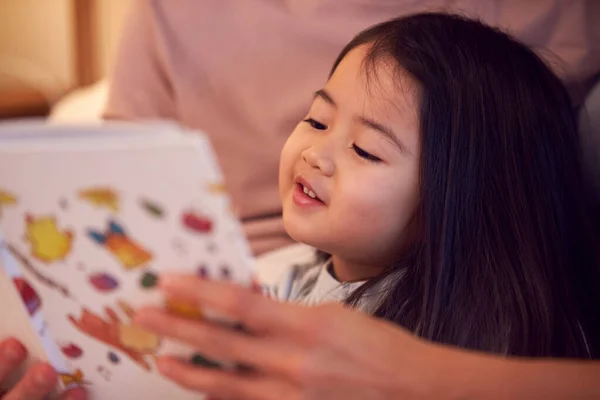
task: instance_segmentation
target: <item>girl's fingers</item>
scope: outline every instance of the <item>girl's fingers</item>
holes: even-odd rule
[[[147,308],[138,310],[135,323],[161,336],[171,338],[188,344],[204,356],[216,360],[225,360],[245,365],[249,365],[258,370],[279,375],[289,376],[295,372],[295,360],[301,359],[302,351],[283,341],[279,338],[270,336],[266,338],[255,336],[203,320],[189,319],[178,317],[156,308]]]
[[[274,332],[288,334],[295,333],[302,328],[302,317],[306,312],[305,308],[301,306],[277,302],[240,285],[228,282],[210,281],[187,275],[168,275],[160,278],[159,284],[164,292],[170,296],[189,300],[198,305],[203,306],[241,323],[251,331],[259,333],[266,332]]]
[[[278,378],[267,377],[256,374],[241,374],[231,371],[201,368],[189,364],[169,357],[160,357],[157,362],[160,373],[185,388],[203,392],[219,398],[242,400],[270,400],[293,399],[296,388],[292,385]]]

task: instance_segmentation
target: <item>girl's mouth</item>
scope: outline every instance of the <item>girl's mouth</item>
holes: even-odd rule
[[[300,183],[298,184],[300,185],[303,192],[303,193],[310,197],[314,199],[318,199],[319,200],[315,193],[307,187]]]
[[[324,202],[315,194],[313,190],[303,184],[298,182],[294,191],[293,195],[293,199],[295,204],[302,207],[324,205]]]

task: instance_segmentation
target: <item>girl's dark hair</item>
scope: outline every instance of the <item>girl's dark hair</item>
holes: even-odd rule
[[[383,281],[390,285],[374,315],[405,326],[423,338],[468,348],[513,355],[600,358],[600,279],[599,240],[591,213],[591,196],[583,177],[576,120],[568,94],[559,80],[535,53],[506,34],[474,20],[448,14],[424,13],[385,22],[362,32],[347,45],[335,63],[332,73],[348,52],[360,45],[370,46],[364,65],[366,74],[372,75],[379,62],[392,60],[398,67],[398,74],[408,74],[420,84],[421,181],[417,236],[409,252],[383,275],[369,281],[346,300],[354,306],[372,288]]]

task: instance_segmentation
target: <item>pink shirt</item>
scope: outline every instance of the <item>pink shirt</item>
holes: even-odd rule
[[[324,85],[333,61],[347,42],[362,29],[386,19],[419,11],[445,9],[479,17],[489,24],[503,28],[534,48],[552,52],[551,63],[569,86],[575,102],[580,103],[591,80],[600,71],[600,0],[500,0],[492,1],[468,0],[136,0],[127,22],[110,86],[106,117],[125,119],[169,118],[185,125],[208,133],[216,150],[234,203],[244,224],[250,242],[256,254],[291,243],[282,226],[277,181],[279,153],[288,135],[308,110],[313,93]]]

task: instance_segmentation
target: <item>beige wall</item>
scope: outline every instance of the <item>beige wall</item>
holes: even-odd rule
[[[113,63],[122,28],[123,23],[131,1],[129,0],[97,0],[98,31],[99,42],[98,45],[98,66],[97,70],[101,76],[105,76],[109,73]]]
[[[66,91],[75,84],[73,20],[72,6],[73,2],[82,0],[0,0],[0,86],[11,81],[13,76],[37,86],[44,90],[54,90],[60,93]],[[123,22],[130,0],[95,0],[96,8],[97,45],[95,70],[99,78],[103,77],[110,71]]]
[[[41,85],[46,90],[60,90],[65,89],[73,83],[74,72],[72,63],[71,18],[71,0],[0,0],[0,73],[3,77],[4,82],[10,82],[12,77],[29,82],[33,85]]]

